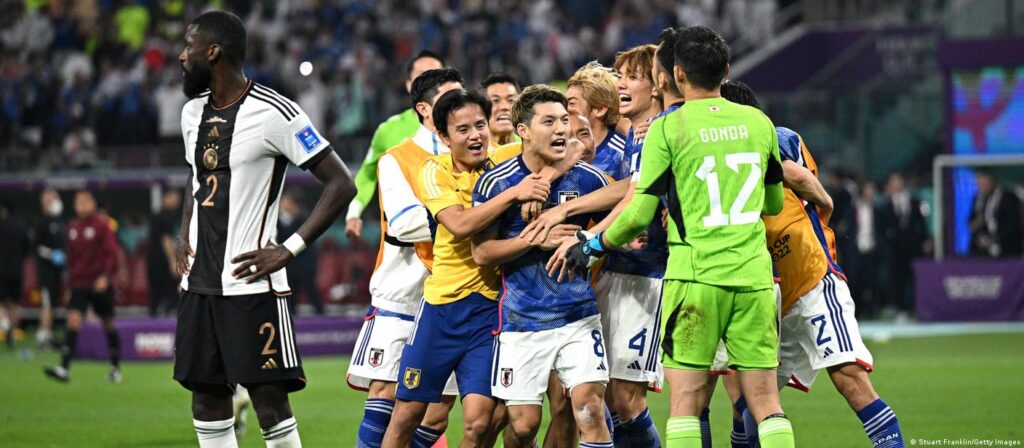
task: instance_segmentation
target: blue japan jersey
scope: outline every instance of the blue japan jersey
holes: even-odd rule
[[[538,331],[558,328],[575,321],[598,314],[598,309],[589,278],[576,278],[570,281],[559,283],[556,278],[549,277],[545,265],[553,252],[532,248],[520,257],[501,266],[502,281],[503,285],[499,303],[501,330],[515,332]],[[546,208],[583,196],[608,184],[605,174],[590,164],[580,162],[553,183],[549,197],[544,206]],[[520,156],[497,166],[480,178],[473,192],[474,205],[483,203],[517,184],[531,173]],[[519,207],[510,207],[485,231],[503,239],[516,238],[528,223],[521,218]],[[592,218],[591,214],[570,217],[566,223],[586,227]]]
[[[668,260],[667,233],[662,225],[661,216],[665,207],[663,203],[659,203],[657,210],[652,221],[647,227],[647,247],[641,250],[625,252],[615,251],[608,255],[602,271],[654,278],[663,278]],[[644,140],[634,138],[634,132],[632,127],[627,137],[628,144],[625,159],[628,163],[630,174],[638,172],[640,167],[642,145]],[[652,122],[678,109],[682,103],[676,103],[650,120]]]
[[[608,132],[605,139],[595,147],[595,155],[591,164],[607,174],[617,181],[626,178],[630,175],[628,160],[626,156],[627,144],[627,139],[613,129]]]

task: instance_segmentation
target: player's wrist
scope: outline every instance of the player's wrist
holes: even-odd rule
[[[291,253],[293,257],[298,256],[298,254],[305,250],[307,246],[306,243],[303,239],[298,233],[294,233],[287,239],[281,245]]]
[[[584,252],[586,255],[599,256],[604,254],[608,252],[608,251],[602,240],[604,232],[602,231],[593,237],[587,240],[584,246]]]
[[[350,203],[348,209],[346,213],[346,221],[354,219],[361,219],[361,216],[364,209],[364,205],[357,199],[353,199]]]

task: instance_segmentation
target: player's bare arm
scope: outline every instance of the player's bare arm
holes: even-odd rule
[[[436,215],[436,220],[443,225],[459,240],[468,238],[483,230],[502,214],[510,206],[517,202],[522,203],[530,201],[545,201],[550,191],[550,182],[538,173],[525,178],[517,185],[505,191],[484,203],[467,209],[460,205],[454,205],[446,208]]]
[[[185,194],[183,200],[182,221],[179,234],[174,242],[176,263],[176,271],[179,277],[189,274],[189,257],[195,257],[195,254],[189,243],[189,232],[192,215],[194,199],[193,194]],[[190,192],[193,179],[193,175],[190,173],[186,182]]]
[[[543,213],[520,233],[520,237],[532,242],[545,239],[548,231],[556,225],[561,224],[569,217],[587,213],[605,211],[613,208],[626,196],[631,184],[630,179],[622,179],[591,193],[551,208]]]
[[[784,178],[783,185],[797,193],[800,197],[814,204],[819,208],[822,219],[826,225],[833,210],[833,202],[831,197],[814,174],[806,168],[790,160],[784,160],[782,164]]]
[[[315,165],[311,171],[318,180],[324,185],[324,189],[309,217],[296,232],[305,242],[313,242],[325,231],[334,220],[349,204],[356,192],[351,174],[334,151]],[[284,246],[270,242],[263,248],[238,255],[232,259],[232,263],[242,263],[232,272],[236,278],[245,280],[250,283],[282,268],[293,258],[292,251]],[[256,266],[255,271],[251,270],[250,266]]]
[[[534,247],[538,247],[543,250],[552,250],[558,248],[566,239],[573,238],[576,232],[581,229],[577,225],[561,224],[554,227],[545,239],[533,244],[523,238],[512,238],[501,240],[497,239],[496,235],[490,233],[477,235],[473,241],[472,249],[474,260],[479,266],[494,266],[509,262],[518,258]]]

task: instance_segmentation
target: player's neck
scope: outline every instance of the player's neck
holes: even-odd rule
[[[662,111],[657,101],[652,100],[651,105],[646,109],[630,116],[625,117],[630,120],[631,124],[634,128],[638,123],[643,123],[657,115]]]
[[[663,100],[664,108],[663,110],[673,105],[684,101],[684,97],[680,97],[668,92],[662,92],[662,96]]]
[[[683,94],[687,101],[694,101],[706,99],[719,98],[721,97],[720,90],[716,88],[715,90],[710,91],[692,87],[689,84],[685,86]]]
[[[492,137],[497,145],[503,145],[514,142],[513,133],[511,132],[508,133],[501,134],[497,133],[492,133]]]
[[[552,165],[552,162],[545,159],[540,155],[539,151],[533,151],[525,140],[523,143],[523,150],[522,159],[524,163],[530,171],[530,172],[535,174],[540,172],[544,168]]]
[[[222,108],[236,101],[244,93],[248,86],[249,80],[244,76],[243,71],[239,70],[234,72],[227,72],[220,76],[215,76],[211,79],[210,86],[211,95],[210,104],[216,108]]]
[[[592,130],[595,142],[597,146],[601,145],[607,137],[610,131],[603,123],[595,119],[592,123]]]

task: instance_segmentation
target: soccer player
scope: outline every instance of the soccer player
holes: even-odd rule
[[[194,424],[201,447],[237,447],[233,426],[231,384],[241,384],[248,389],[267,447],[297,447],[302,446],[287,394],[303,389],[306,382],[295,343],[285,266],[328,227],[356,194],[351,175],[325,139],[296,104],[272,90],[247,79],[243,71],[247,39],[245,27],[237,15],[212,10],[196,17],[185,31],[185,47],[179,56],[184,73],[184,92],[190,99],[182,110],[182,130],[190,173],[191,194],[186,197],[181,232],[176,241],[177,267],[183,278],[176,333],[174,379],[191,391]],[[277,244],[278,204],[289,162],[311,172],[325,187],[307,221],[281,244]]]
[[[587,222],[591,217],[582,216],[551,232],[538,247],[517,236],[527,225],[516,208],[510,208],[489,228],[474,239],[472,252],[476,263],[487,266],[501,265],[504,289],[500,301],[500,331],[495,351],[491,385],[494,396],[505,399],[510,421],[504,437],[505,446],[520,447],[532,444],[540,424],[543,395],[548,388],[549,371],[556,370],[564,387],[568,389],[584,447],[611,447],[611,435],[601,416],[604,412],[603,396],[608,377],[602,336],[596,302],[588,281],[582,278],[567,284],[560,284],[547,276],[544,267],[547,251],[556,247],[571,229]],[[474,202],[480,204],[497,199],[520,181],[566,158],[569,122],[565,96],[547,86],[535,85],[524,90],[512,110],[512,119],[523,142],[523,154],[499,165],[479,179],[474,190]],[[548,204],[564,202],[597,189],[609,183],[604,173],[589,164],[579,163],[555,180],[546,200]]]
[[[519,85],[516,79],[510,75],[500,72],[491,73],[483,82],[482,86],[492,106],[489,122],[490,132],[490,149],[496,149],[500,146],[516,141],[515,129],[511,122],[510,113],[512,106],[519,94]]]
[[[659,220],[653,220],[645,231],[646,247],[633,251],[615,252],[609,255],[594,286],[601,315],[602,325],[606,340],[611,381],[607,398],[615,427],[613,433],[617,446],[660,446],[659,436],[647,408],[646,397],[648,387],[660,388],[659,314],[662,280],[668,256],[665,231]],[[618,54],[613,64],[618,75],[619,112],[632,123],[639,124],[654,119],[662,110],[653,78],[654,57],[657,46],[648,44],[636,47]],[[632,127],[627,140],[627,158],[637,171],[642,141],[635,141]],[[658,217],[663,208],[659,202]]]
[[[875,447],[892,448],[905,446],[897,416],[875,391],[868,375],[872,370],[873,357],[861,339],[855,314],[855,306],[843,273],[836,261],[835,235],[827,224],[833,205],[832,200],[818,180],[816,163],[801,137],[789,128],[777,127],[786,191],[782,214],[764,217],[770,251],[781,279],[782,301],[782,325],[780,331],[780,368],[778,372],[778,388],[788,385],[807,392],[821,369],[826,370],[835,387],[862,422],[866,433]],[[745,84],[731,81],[723,84],[722,95],[731,101],[759,108],[755,93]]]
[[[597,143],[593,165],[606,172],[610,173],[616,181],[628,177],[627,167],[623,165],[627,138],[616,130],[621,116],[619,109],[619,97],[617,93],[615,75],[607,68],[596,62],[591,62],[577,70],[568,81],[566,95],[568,99],[568,112],[574,114],[582,114],[588,119],[592,127],[594,139]]]
[[[429,157],[450,152],[435,131],[432,112],[433,105],[443,93],[463,87],[463,78],[455,68],[444,68],[425,71],[412,84],[411,99],[421,124],[413,137],[386,151],[380,158],[377,168],[379,177],[389,181],[381,184],[379,199],[382,216],[380,221],[382,238],[377,266],[372,275],[370,283],[372,305],[356,343],[357,350],[351,359],[347,377],[350,386],[368,392],[364,415],[359,431],[358,442],[361,446],[380,447],[394,409],[396,384],[399,379],[403,348],[414,331],[414,319],[422,302],[424,282],[429,275],[433,256],[431,220],[420,196],[419,169]],[[441,404],[432,406],[413,440],[414,445],[428,447],[442,436],[447,426],[447,417],[458,391],[453,381],[448,381]]]
[[[65,339],[61,349],[61,366],[46,367],[45,372],[49,377],[62,382],[68,382],[70,364],[75,354],[83,317],[90,306],[102,322],[108,344],[111,368],[107,378],[112,382],[121,382],[120,359],[120,339],[114,324],[113,294],[111,281],[117,270],[119,247],[108,218],[97,211],[97,202],[89,191],[81,190],[76,193],[74,206],[77,217],[69,222],[67,234],[68,285],[71,290],[71,298],[68,306]]]
[[[34,238],[37,266],[37,277],[40,288],[41,303],[39,328],[36,333],[36,342],[39,347],[49,347],[52,339],[53,313],[53,305],[61,302],[61,282],[67,261],[65,249],[66,231],[66,221],[62,218],[63,204],[57,191],[51,188],[47,188],[42,192],[40,199],[42,219],[36,228]]]
[[[661,195],[668,195],[669,225],[669,261],[665,276],[662,313],[663,361],[672,396],[666,438],[667,447],[701,447],[700,413],[705,404],[705,386],[719,340],[724,340],[753,416],[759,423],[761,447],[794,447],[792,425],[782,412],[775,383],[778,351],[775,298],[772,288],[772,258],[763,248],[765,227],[759,216],[780,213],[783,200],[777,136],[770,120],[757,109],[728,102],[720,97],[719,86],[728,73],[729,47],[712,29],[699,26],[680,30],[676,44],[674,78],[687,102],[678,110],[653,123],[646,136],[641,159],[640,177],[629,205],[606,231],[579,243],[569,251],[566,263],[579,275],[585,275],[594,259],[633,240],[652,221]]]
[[[379,158],[385,151],[414,136],[420,126],[420,119],[414,108],[410,108],[390,117],[378,126],[374,133],[362,166],[356,175],[355,182],[359,191],[346,212],[346,235],[350,238],[359,238],[362,230],[362,214],[377,189],[377,165]],[[424,71],[443,68],[444,62],[440,55],[429,50],[421,50],[406,64],[406,91],[411,92],[413,81]]]

